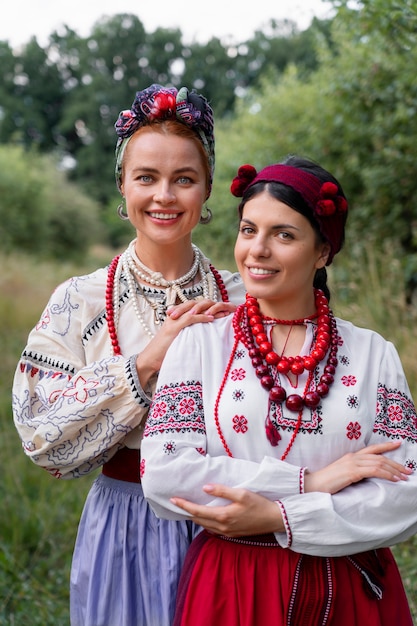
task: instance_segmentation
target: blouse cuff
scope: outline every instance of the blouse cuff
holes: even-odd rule
[[[299,484],[299,493],[302,494],[305,492],[305,474],[307,470],[307,468],[303,467],[301,469],[300,467]]]
[[[137,354],[130,357],[126,362],[125,369],[126,377],[132,393],[137,403],[142,407],[149,408],[152,402],[152,398],[148,396],[141,386],[137,372],[136,365]]]
[[[274,533],[277,541],[281,547],[286,548],[291,548],[293,538],[291,530],[285,508],[281,501],[276,501],[276,503],[280,509],[285,529],[285,532]]]

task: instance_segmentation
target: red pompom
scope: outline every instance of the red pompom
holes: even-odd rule
[[[337,207],[340,213],[346,213],[348,209],[348,204],[346,199],[342,196],[338,196],[337,201],[336,199],[337,205]]]
[[[329,216],[335,213],[336,209],[335,205],[333,200],[329,199],[323,199],[318,202],[316,208],[316,213],[319,215],[325,216]]]
[[[242,197],[244,192],[251,182],[256,178],[257,172],[253,165],[246,164],[239,167],[237,176],[232,181],[230,189],[232,194],[236,197]]]
[[[325,182],[321,187],[320,192],[320,196],[323,198],[330,198],[335,197],[338,193],[338,189],[337,185],[332,182],[328,181],[330,182]]]

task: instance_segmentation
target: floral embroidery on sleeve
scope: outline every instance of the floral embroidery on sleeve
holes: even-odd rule
[[[392,438],[399,439],[404,439],[411,442],[417,443],[417,417],[414,405],[410,397],[396,389],[389,389],[383,385],[379,385],[378,390],[377,397],[376,418],[374,428],[374,432],[380,433]]]
[[[157,390],[145,427],[144,437],[147,437],[167,433],[189,432],[199,434],[205,434],[204,412],[203,407],[201,382],[187,381],[182,383],[166,385]]]

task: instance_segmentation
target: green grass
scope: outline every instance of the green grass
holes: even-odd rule
[[[67,481],[57,481],[34,466],[21,450],[20,442],[12,422],[10,403],[10,390],[15,367],[29,331],[36,322],[53,288],[66,277],[94,269],[103,259],[109,259],[112,254],[97,250],[92,258],[86,259],[85,267],[57,266],[36,263],[28,258],[14,256],[1,259],[0,290],[0,341],[3,348],[0,364],[0,490],[1,513],[0,518],[0,626],[69,626],[69,575],[72,552],[79,519],[84,501],[93,477]],[[391,257],[378,258],[350,258],[348,265],[335,269],[330,277],[334,293],[332,304],[337,315],[350,319],[359,325],[373,328],[395,343],[401,355],[413,395],[417,398],[417,379],[415,361],[417,342],[417,316],[404,305],[401,289],[401,276],[399,263]],[[393,549],[403,577],[413,615],[417,624],[417,536]]]

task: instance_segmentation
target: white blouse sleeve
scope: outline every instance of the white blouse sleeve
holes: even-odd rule
[[[190,517],[186,513],[171,503],[170,498],[174,496],[182,497],[197,503],[213,506],[227,504],[226,500],[210,497],[201,488],[207,483],[219,483],[234,487],[241,487],[258,493],[273,500],[292,494],[301,493],[304,469],[267,456],[255,461],[216,454],[211,455],[204,413],[204,394],[210,393],[204,384],[204,379],[211,376],[211,367],[222,372],[224,368],[216,368],[214,363],[202,356],[202,346],[198,333],[202,332],[198,325],[183,330],[170,347],[162,365],[154,398],[146,424],[142,446],[141,476],[145,495],[158,516],[169,519],[180,519]],[[220,349],[212,352],[220,353],[222,349],[221,333],[217,338],[214,333],[211,339]],[[223,349],[227,354],[230,348],[223,342]],[[206,418],[213,423],[213,414]],[[215,321],[211,326],[215,329]]]
[[[307,493],[282,498],[280,502],[287,526],[287,533],[276,536],[283,547],[290,547],[296,552],[322,556],[340,556],[393,545],[405,540],[417,532],[417,419],[416,412],[397,351],[390,342],[384,342],[383,355],[375,353],[375,359],[381,359],[375,380],[370,377],[369,384],[374,391],[373,402],[369,402],[369,410],[374,416],[372,433],[365,445],[401,439],[401,447],[386,455],[415,470],[406,481],[392,482],[380,479],[368,479],[352,485],[334,495],[323,493]]]
[[[51,298],[39,322],[29,335],[28,342],[16,370],[13,387],[13,410],[15,425],[20,436],[24,450],[34,463],[44,468],[58,478],[76,477],[89,472],[110,459],[120,446],[120,441],[146,416],[150,402],[140,387],[135,368],[135,357],[126,358],[119,356],[103,358],[87,363],[83,340],[86,324],[83,291],[87,286],[81,283],[88,281],[88,277],[71,279],[57,288]]]

